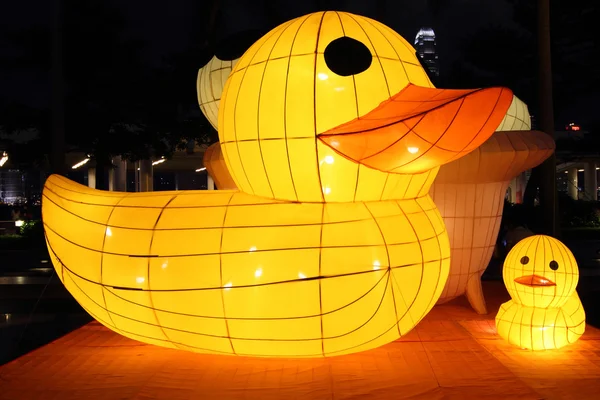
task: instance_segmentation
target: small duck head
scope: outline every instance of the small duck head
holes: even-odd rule
[[[535,235],[522,240],[513,247],[507,256],[504,264],[503,273],[504,282],[509,293],[514,301],[525,306],[543,308],[562,307],[575,290],[578,282],[579,274],[577,263],[571,251],[560,241],[552,237],[541,235]]]
[[[512,91],[504,88],[461,90],[435,89],[412,46],[392,29],[374,20],[349,13],[328,11],[309,14],[284,23],[269,32],[248,49],[237,63],[227,81],[221,99],[218,122],[220,142],[229,171],[241,191],[259,196],[291,201],[327,202],[377,201],[386,199],[413,198],[427,194],[439,166],[465,155],[483,143],[500,124],[513,99]],[[407,192],[410,185],[419,189]]]

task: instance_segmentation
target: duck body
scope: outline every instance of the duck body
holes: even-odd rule
[[[575,342],[582,336],[585,330],[585,313],[581,302],[576,292],[569,297],[565,305],[561,307],[545,308],[525,306],[512,300],[502,304],[496,318],[496,324],[499,335],[513,345],[526,349],[535,350],[558,349]]]
[[[47,241],[58,276],[80,304],[96,319],[114,331],[131,338],[163,346],[210,353],[271,356],[311,356],[336,355],[373,348],[393,340],[408,332],[431,309],[444,286],[449,269],[449,243],[440,214],[428,195],[410,199],[392,201],[344,203],[297,203],[265,199],[235,191],[198,191],[139,193],[134,194],[96,191],[58,176],[50,176],[44,189],[43,210]]]
[[[69,291],[94,318],[117,332],[142,342],[200,352],[257,356],[316,357],[351,353],[380,346],[408,333],[427,313],[439,298],[448,277],[450,246],[444,223],[428,192],[441,165],[468,155],[491,136],[509,108],[514,96],[507,88],[454,90],[434,88],[411,45],[395,32],[377,21],[343,12],[317,12],[288,21],[270,31],[247,50],[229,74],[219,102],[218,134],[224,163],[238,191],[126,193],[96,191],[54,175],[45,184],[42,207],[46,237],[55,268]]]

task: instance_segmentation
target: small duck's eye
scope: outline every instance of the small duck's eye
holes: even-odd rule
[[[557,262],[553,260],[553,261],[550,262],[549,265],[550,268],[555,271],[556,270],[560,267],[559,266]]]
[[[324,56],[327,67],[336,74],[342,76],[349,76],[358,74],[368,69],[372,62],[372,56],[370,50],[361,42],[346,36],[334,40],[328,44],[324,52]]]
[[[529,263],[529,258],[528,256],[524,256],[520,259],[520,263],[523,265],[525,265]]]

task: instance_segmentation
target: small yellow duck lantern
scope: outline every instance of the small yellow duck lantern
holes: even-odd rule
[[[467,155],[487,140],[501,123],[514,97],[506,88],[451,90],[434,88],[410,44],[394,31],[377,21],[344,12],[317,12],[283,23],[258,40],[236,63],[220,98],[218,129],[223,158],[238,190],[124,193],[96,191],[59,176],[51,176],[45,183],[42,207],[45,230],[52,261],[64,285],[92,316],[115,332],[143,342],[197,352],[272,357],[322,357],[358,352],[386,344],[409,332],[430,311],[442,292],[449,272],[450,245],[443,221],[428,193],[440,166]]]
[[[577,341],[585,331],[585,311],[576,291],[579,275],[576,261],[570,250],[557,239],[541,234],[524,239],[516,244],[509,253],[504,264],[503,277],[507,289],[512,299],[501,306],[496,318],[496,324],[499,335],[510,343],[523,349],[538,350],[557,349]]]

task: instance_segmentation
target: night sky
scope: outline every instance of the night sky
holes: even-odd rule
[[[388,0],[386,6],[385,17],[382,22],[393,28],[412,43],[419,28],[423,26],[432,26],[436,32],[438,51],[442,69],[459,57],[458,46],[462,38],[477,31],[481,27],[495,25],[512,26],[513,10],[510,4],[503,0],[455,0],[444,3],[452,5],[441,9],[435,16],[428,12],[427,0],[418,1]],[[198,13],[209,13],[211,0],[171,0],[167,1],[127,0],[112,0],[122,11],[128,22],[130,35],[145,42],[144,56],[147,63],[159,65],[164,56],[184,50],[192,44],[194,32],[198,32]],[[263,0],[221,0],[220,12],[218,20],[217,38],[222,39],[234,33],[248,29],[269,29],[273,27],[264,12]],[[47,77],[24,70],[0,75],[1,97],[5,100],[16,100],[36,106],[42,106],[47,100],[49,90]],[[6,29],[23,29],[36,25],[49,25],[52,13],[52,0],[5,2],[0,16],[0,25]],[[283,21],[317,10],[316,4],[309,0],[296,1],[276,0],[271,2],[275,15]],[[322,3],[328,4],[327,8],[348,11],[377,18],[376,0],[353,0],[339,1],[331,0]]]

